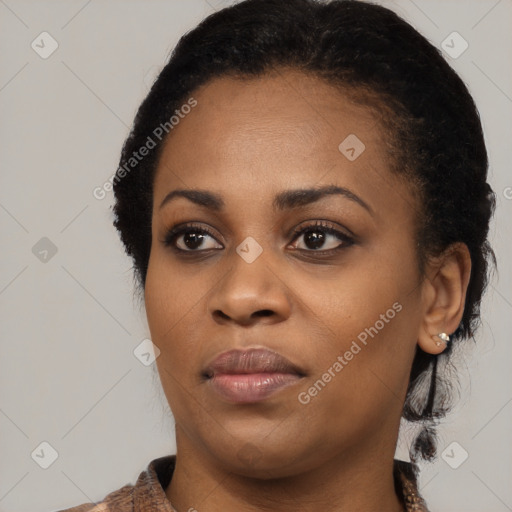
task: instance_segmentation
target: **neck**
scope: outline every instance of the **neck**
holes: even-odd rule
[[[268,511],[279,512],[303,511],[344,512],[356,510],[384,510],[394,512],[401,512],[405,510],[396,494],[393,475],[393,451],[389,449],[386,457],[381,449],[370,449],[364,456],[360,449],[334,456],[319,467],[288,477],[263,479],[243,476],[223,468],[221,463],[200,451],[177,427],[177,454],[174,474],[165,494],[177,512],[201,511],[218,512],[229,510],[244,512]]]

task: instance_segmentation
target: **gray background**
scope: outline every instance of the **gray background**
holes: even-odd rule
[[[231,2],[196,0],[26,1],[0,0],[0,142],[1,146],[0,221],[2,248],[0,274],[0,330],[1,334],[0,383],[0,511],[50,511],[101,499],[109,492],[134,481],[151,459],[174,452],[174,427],[153,366],[144,366],[132,352],[149,333],[143,311],[134,298],[130,259],[126,257],[111,222],[112,192],[102,201],[93,198],[92,189],[103,184],[117,167],[119,151],[138,106],[178,38],[210,13]],[[491,162],[491,182],[499,201],[491,238],[501,263],[499,275],[494,277],[483,305],[484,323],[474,348],[460,356],[461,401],[440,429],[439,452],[446,451],[453,466],[467,452],[470,456],[455,470],[440,456],[437,462],[423,467],[420,487],[433,511],[494,512],[512,510],[512,449],[511,328],[512,307],[510,223],[512,208],[512,177],[510,171],[512,131],[511,0],[465,1],[399,0],[385,3],[409,21],[437,47],[455,30],[470,44],[462,56],[447,59],[465,80],[480,110]],[[30,47],[43,30],[49,32],[60,47],[45,60]],[[37,465],[52,453],[47,449],[32,458],[31,454],[45,440],[58,452],[58,458],[46,470]],[[411,433],[403,430],[397,456],[408,459],[404,448]],[[49,244],[41,239],[46,236],[58,250],[53,256]]]

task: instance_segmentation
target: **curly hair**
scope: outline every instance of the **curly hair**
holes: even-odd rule
[[[480,321],[480,302],[488,281],[488,265],[496,260],[487,239],[490,221],[495,207],[495,195],[487,181],[488,158],[478,111],[465,84],[442,56],[441,52],[394,12],[381,6],[356,0],[245,0],[212,14],[182,37],[137,112],[132,129],[123,146],[118,171],[113,184],[115,224],[127,253],[133,258],[135,275],[140,287],[144,289],[151,246],[151,223],[154,176],[166,137],[159,138],[154,149],[129,172],[118,173],[158,126],[163,126],[198,87],[217,77],[255,78],[283,68],[291,68],[320,77],[376,113],[389,138],[387,143],[393,172],[414,187],[419,201],[410,210],[417,220],[418,265],[422,272],[428,258],[439,254],[453,243],[462,242],[468,246],[472,265],[462,320],[451,338],[454,343],[472,337]],[[407,420],[420,423],[424,427],[409,450],[413,461],[420,457],[430,461],[436,454],[435,424],[450,408],[450,379],[438,369],[438,362],[449,361],[453,343],[440,355],[427,354],[417,346],[402,415]]]

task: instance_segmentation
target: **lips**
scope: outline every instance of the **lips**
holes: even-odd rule
[[[275,393],[297,383],[305,374],[301,369],[279,354],[266,349],[251,349],[246,351],[234,350],[223,353],[212,361],[204,370],[203,375],[211,389],[227,402],[240,403],[250,403],[265,400]]]
[[[286,373],[304,375],[302,371],[288,360],[279,354],[275,352],[265,349],[252,349],[247,351],[233,350],[223,353],[207,366],[205,372],[205,376],[212,377],[218,374],[240,374],[263,373]]]

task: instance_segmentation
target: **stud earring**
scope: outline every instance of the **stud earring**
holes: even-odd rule
[[[441,346],[444,341],[445,345],[450,341],[450,337],[445,333],[443,332],[436,335],[432,336],[435,340],[436,346]],[[435,339],[437,338],[441,339],[439,340]]]

